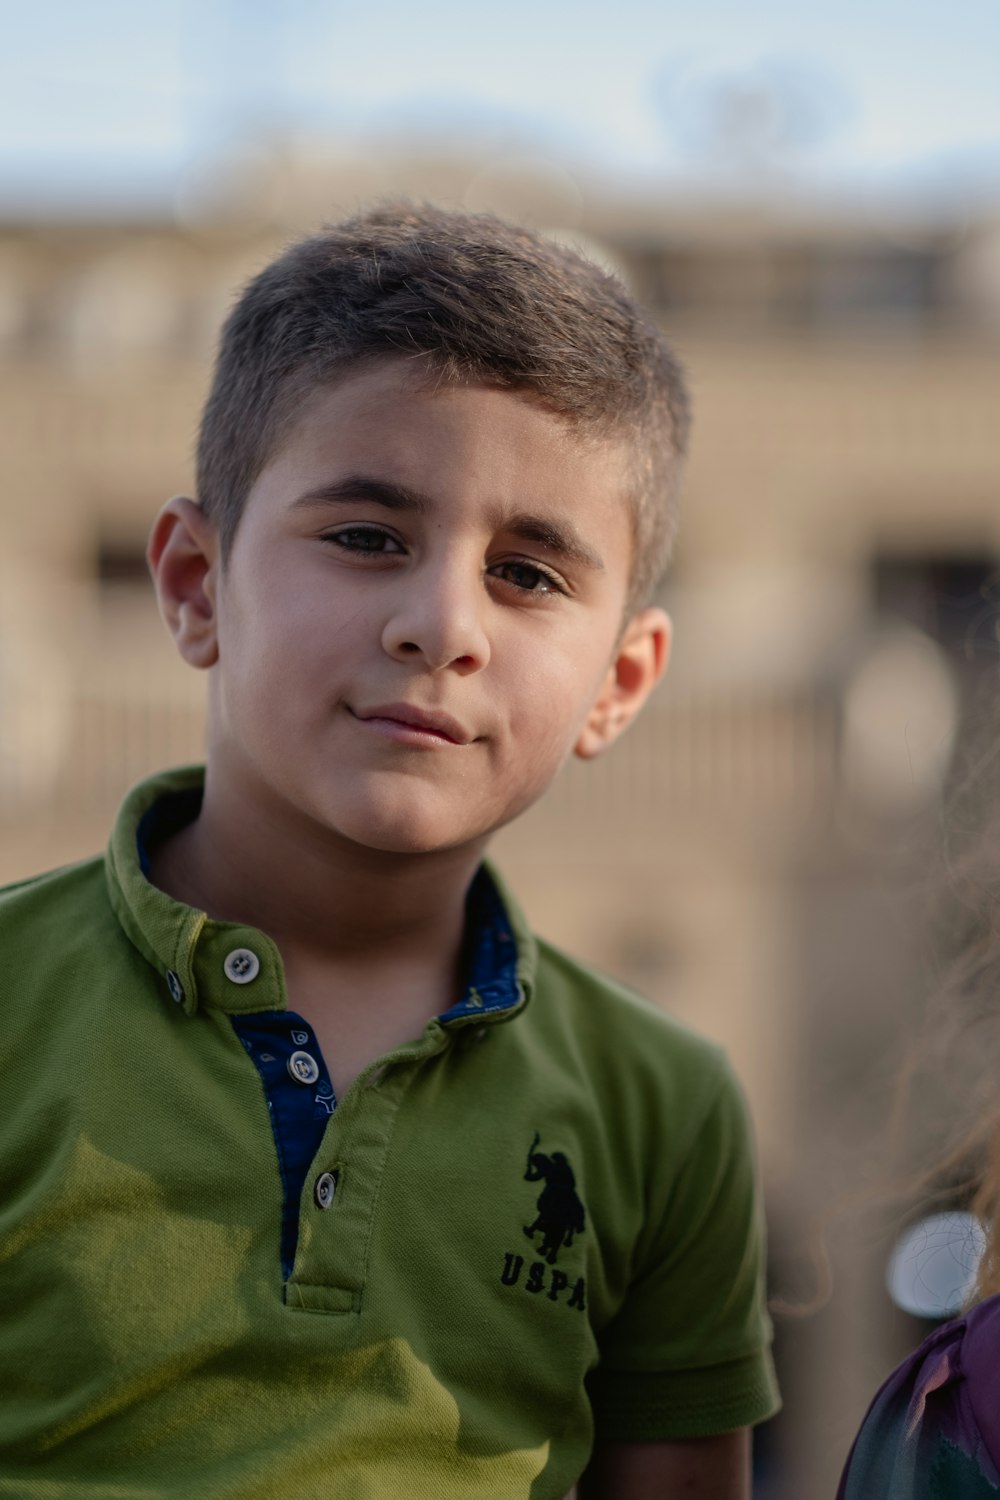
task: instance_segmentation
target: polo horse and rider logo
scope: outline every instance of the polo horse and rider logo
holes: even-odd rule
[[[575,1176],[566,1157],[561,1151],[547,1154],[536,1151],[541,1138],[536,1131],[528,1156],[524,1180],[530,1182],[544,1181],[545,1185],[538,1198],[536,1206],[537,1217],[532,1225],[523,1227],[524,1235],[533,1240],[536,1232],[541,1232],[542,1240],[539,1253],[551,1265],[555,1264],[559,1251],[572,1245],[574,1236],[585,1231],[585,1208],[575,1190]]]

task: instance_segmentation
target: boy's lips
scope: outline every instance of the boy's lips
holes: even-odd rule
[[[348,711],[358,720],[371,724],[372,728],[380,728],[391,733],[394,727],[403,732],[409,730],[457,745],[469,745],[475,737],[456,720],[446,713],[429,711],[404,703],[392,703],[356,709],[348,707]]]

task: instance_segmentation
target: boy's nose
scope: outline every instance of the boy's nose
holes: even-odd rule
[[[450,667],[464,674],[482,670],[490,660],[490,647],[482,616],[482,586],[478,579],[475,588],[440,574],[414,582],[386,624],[382,638],[383,647],[389,655],[402,661],[422,657],[428,669],[435,671]]]

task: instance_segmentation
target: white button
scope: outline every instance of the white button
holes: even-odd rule
[[[183,990],[178,976],[174,970],[168,970],[166,974],[166,980],[169,992],[171,996],[176,1003],[182,1003],[184,998]]]
[[[320,1074],[320,1069],[315,1059],[307,1052],[299,1050],[293,1053],[286,1064],[290,1075],[297,1081],[303,1084],[312,1084],[317,1080]]]
[[[323,1210],[329,1209],[333,1203],[337,1186],[337,1178],[335,1173],[325,1172],[316,1181],[314,1191],[316,1203]]]
[[[255,953],[248,949],[242,948],[233,951],[225,958],[224,969],[227,977],[234,983],[243,985],[250,982],[258,975],[260,968],[260,963]]]

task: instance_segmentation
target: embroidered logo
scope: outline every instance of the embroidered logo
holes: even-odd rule
[[[576,1192],[575,1177],[568,1160],[562,1152],[542,1153],[537,1150],[541,1137],[536,1131],[528,1156],[524,1181],[545,1183],[536,1202],[536,1216],[533,1223],[523,1225],[523,1233],[530,1240],[541,1234],[538,1252],[543,1258],[530,1265],[523,1289],[535,1295],[546,1290],[548,1300],[555,1302],[571,1285],[569,1276],[555,1265],[560,1252],[571,1247],[575,1236],[585,1232],[586,1216],[584,1206]],[[507,1251],[500,1279],[504,1286],[517,1286],[526,1260],[523,1255]],[[579,1276],[574,1283],[566,1305],[585,1311],[585,1279]],[[554,1268],[547,1278],[545,1263]]]
[[[537,1217],[532,1225],[524,1227],[524,1234],[531,1240],[539,1229],[542,1234],[540,1253],[550,1265],[555,1264],[560,1248],[572,1246],[574,1234],[583,1233],[585,1228],[585,1209],[575,1190],[575,1178],[567,1158],[560,1152],[553,1152],[551,1156],[535,1151],[541,1136],[536,1132],[528,1158],[525,1180],[529,1182],[544,1181],[545,1185],[537,1201]]]

